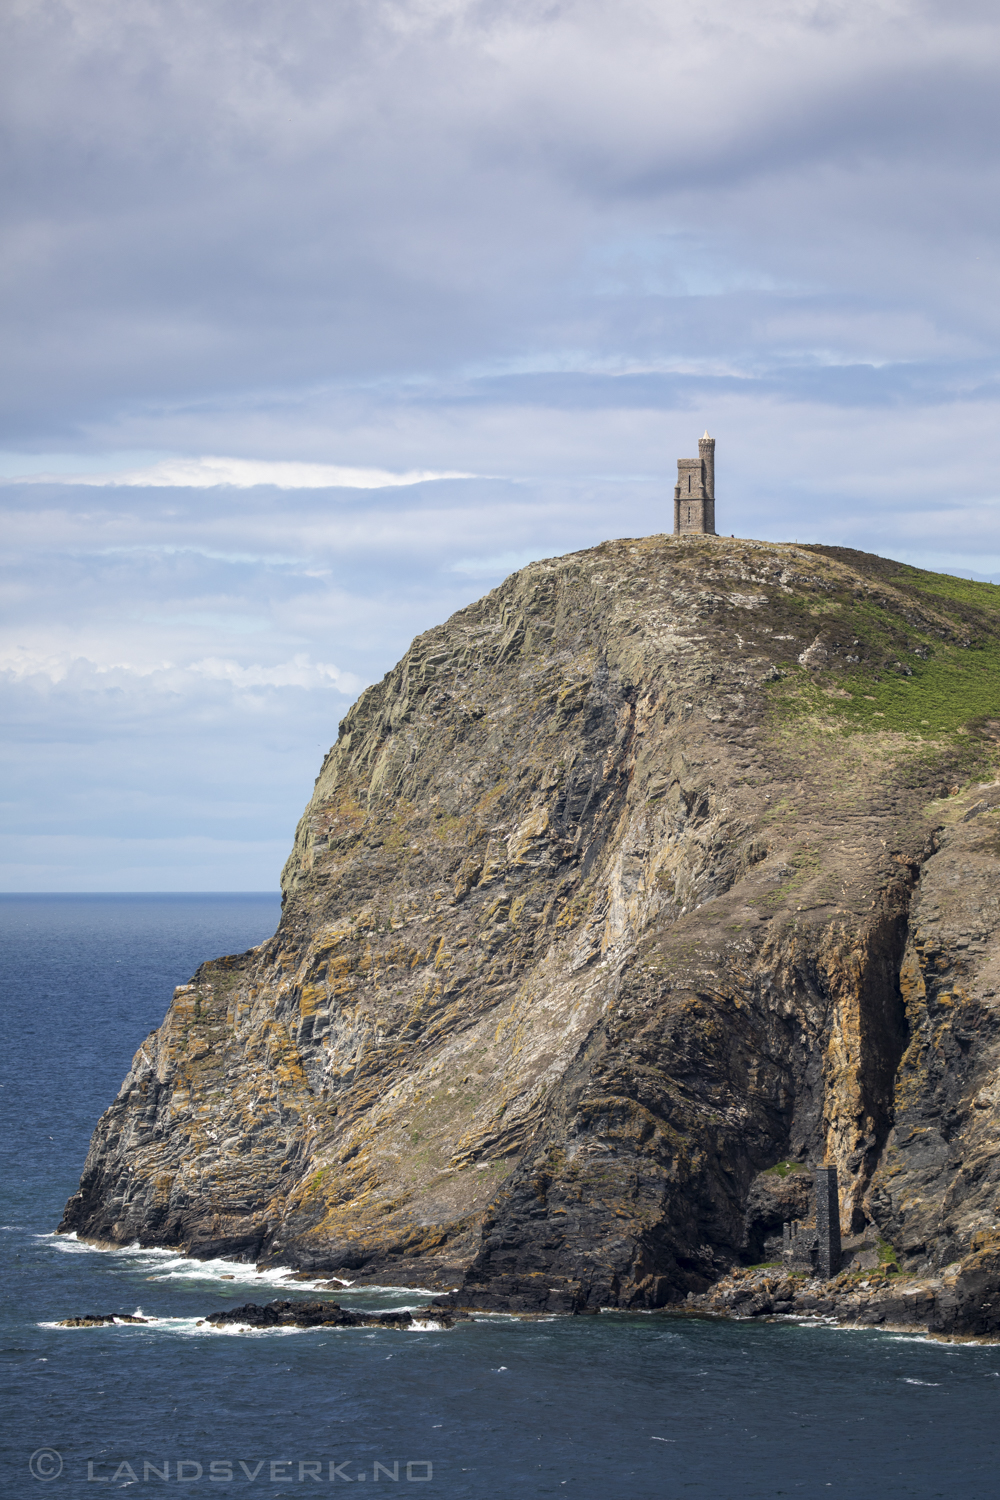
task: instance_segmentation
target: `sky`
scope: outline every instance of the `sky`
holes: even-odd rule
[[[357,692],[392,668],[411,640],[533,559],[670,528],[675,466],[707,427],[717,439],[717,526],[738,536],[845,544],[939,570],[1000,580],[1000,15],[982,0],[295,0],[7,0],[0,51],[0,162],[2,622],[0,626],[0,891],[273,890],[324,753]]]

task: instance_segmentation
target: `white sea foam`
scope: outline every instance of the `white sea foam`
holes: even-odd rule
[[[977,1350],[987,1347],[993,1347],[1000,1343],[999,1339],[980,1336],[952,1336],[945,1334],[933,1335],[925,1333],[910,1333],[897,1330],[893,1331],[876,1329],[870,1331],[879,1333],[887,1342],[920,1343],[928,1345],[943,1353],[958,1353],[966,1349]]]
[[[187,1337],[198,1336],[254,1337],[283,1336],[298,1334],[362,1334],[373,1337],[379,1331],[397,1331],[372,1329],[370,1325],[339,1327],[327,1324],[310,1327],[294,1327],[282,1326],[263,1328],[241,1323],[216,1324],[201,1318],[189,1317],[145,1317],[143,1323],[116,1322],[112,1324],[91,1325],[84,1330],[77,1327],[68,1327],[60,1321],[46,1320],[35,1325],[41,1328],[73,1333],[81,1331],[96,1332],[113,1329],[123,1333],[145,1334],[152,1333]],[[432,1320],[422,1320],[402,1329],[407,1332],[442,1331],[443,1325]]]
[[[99,1253],[99,1247],[89,1245],[78,1240],[75,1232],[59,1235],[54,1232],[40,1234],[35,1237],[40,1241],[47,1242],[53,1248],[66,1253],[87,1253],[92,1252]]]
[[[867,1334],[888,1341],[904,1342],[908,1344],[923,1343],[947,1352],[966,1347],[978,1347],[999,1341],[980,1339],[945,1344],[946,1335],[933,1336],[925,1333],[892,1331],[874,1325],[852,1324],[843,1324],[831,1319],[808,1319],[799,1315],[790,1315],[782,1321],[793,1322],[796,1327],[805,1331],[829,1331],[848,1334]]]
[[[903,1377],[903,1383],[907,1383],[913,1385],[938,1388],[941,1382],[929,1382],[911,1377]]]
[[[422,1296],[433,1296],[441,1294],[434,1289],[408,1285],[404,1287],[397,1285],[365,1284],[361,1285],[353,1283],[344,1283],[345,1287],[351,1287],[355,1295],[368,1294],[398,1294],[402,1293],[415,1294]],[[300,1286],[306,1286],[310,1283],[296,1282]],[[333,1278],[322,1277],[320,1281],[325,1281]],[[451,1287],[452,1291],[459,1289]],[[392,1310],[402,1310],[398,1308]]]
[[[221,1258],[197,1259],[167,1247],[144,1247],[136,1242],[128,1246],[95,1245],[79,1240],[74,1232],[58,1235],[53,1232],[35,1237],[62,1252],[115,1256],[133,1269],[148,1270],[150,1280],[168,1282],[174,1280],[238,1283],[258,1287],[294,1287],[304,1290],[321,1289],[328,1281],[337,1281],[344,1290],[353,1285],[351,1280],[319,1272],[314,1279],[302,1279],[294,1267],[278,1266],[259,1271],[254,1264]],[[366,1291],[398,1291],[399,1288],[369,1287]]]
[[[328,1333],[346,1331],[328,1327],[324,1329],[316,1328],[285,1327],[261,1328],[239,1323],[217,1324],[194,1318],[175,1318],[158,1320],[157,1326],[166,1332],[187,1336],[205,1335],[210,1336],[264,1337],[276,1335],[283,1336],[323,1331]]]

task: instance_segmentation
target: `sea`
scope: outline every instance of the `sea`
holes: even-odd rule
[[[525,1320],[493,1314],[448,1329],[255,1331],[205,1326],[203,1315],[251,1300],[316,1295],[285,1272],[134,1246],[102,1251],[54,1233],[66,1198],[76,1190],[93,1126],[117,1092],[137,1045],[161,1021],[172,992],[205,958],[245,950],[273,933],[280,907],[272,894],[0,896],[3,1321],[4,1394],[0,1494],[17,1500],[61,1500],[135,1490],[136,1495],[269,1497],[367,1493],[488,1500],[572,1495],[579,1500],[754,1500],[758,1497],[991,1500],[1000,1493],[1000,1347],[884,1332],[843,1330],[823,1321],[723,1322],[659,1312]],[[422,1307],[429,1292],[346,1286],[335,1300],[360,1309]],[[90,1313],[139,1314],[143,1324],[62,1329],[60,1319]]]

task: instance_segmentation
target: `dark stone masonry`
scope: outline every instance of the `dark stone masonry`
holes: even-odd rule
[[[841,1248],[840,1213],[837,1174],[836,1167],[818,1168],[815,1174],[816,1219],[817,1233],[817,1273],[822,1280],[830,1280],[840,1268]]]
[[[804,1271],[828,1281],[840,1270],[842,1254],[837,1168],[825,1167],[816,1170],[814,1175],[815,1225],[794,1220],[783,1224],[782,1249],[782,1263],[786,1269]]]

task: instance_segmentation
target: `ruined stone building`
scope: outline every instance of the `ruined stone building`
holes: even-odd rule
[[[699,442],[699,458],[678,460],[678,478],[674,494],[674,534],[716,534],[715,520],[714,471],[715,440],[707,432]]]
[[[814,1176],[815,1211],[813,1223],[792,1220],[783,1224],[782,1262],[788,1270],[804,1270],[825,1280],[831,1279],[840,1268],[842,1253],[839,1194],[837,1168],[832,1166],[816,1169]]]

